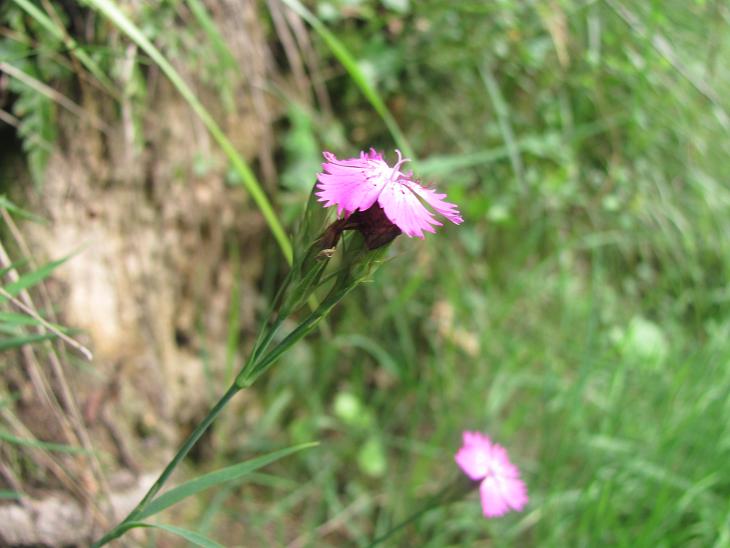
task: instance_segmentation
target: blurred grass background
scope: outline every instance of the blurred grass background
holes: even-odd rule
[[[527,481],[532,501],[525,512],[489,522],[482,517],[476,496],[431,510],[390,538],[388,544],[407,546],[730,546],[730,190],[727,183],[730,119],[730,8],[720,0],[647,2],[572,0],[499,1],[319,0],[304,3],[331,37],[308,27],[317,67],[297,64],[278,19],[299,2],[269,2],[260,21],[287,83],[265,83],[281,112],[273,152],[281,175],[270,198],[290,231],[311,188],[323,148],[346,157],[371,146],[388,151],[404,142],[414,150],[416,173],[461,206],[466,223],[447,227],[424,242],[398,238],[390,262],[333,313],[330,334],[311,336],[254,388],[265,409],[256,424],[229,433],[228,451],[216,457],[218,466],[273,446],[320,440],[322,446],[292,457],[272,474],[211,494],[197,516],[189,512],[181,525],[229,541],[239,530],[246,545],[364,546],[408,517],[457,473],[453,460],[463,429],[482,430],[507,447]],[[136,24],[173,64],[206,72],[225,105],[228,79],[240,78],[203,2],[170,0],[137,12]],[[83,48],[38,30],[38,23],[18,2],[4,7],[3,59],[47,83],[70,76],[57,59],[80,47],[103,72],[124,42],[115,35],[103,46]],[[55,139],[50,99],[10,78],[22,110],[15,113],[32,172],[41,179],[46,145]],[[165,21],[189,11],[216,55],[196,57],[184,33],[172,34]],[[272,241],[261,290],[270,294],[285,265]]]

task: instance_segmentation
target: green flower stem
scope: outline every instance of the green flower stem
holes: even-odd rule
[[[296,343],[314,329],[329,313],[338,302],[359,283],[354,283],[338,290],[334,290],[327,297],[324,302],[290,333],[270,352],[259,361],[253,361],[251,367],[246,367],[241,371],[236,379],[235,384],[241,388],[250,387],[258,377],[274,364],[278,358]]]
[[[283,354],[315,328],[345,296],[369,275],[373,266],[379,263],[386,248],[382,248],[375,252],[364,252],[360,249],[353,249],[353,254],[339,272],[332,288],[322,303],[315,308],[299,325],[271,350],[267,350],[281,324],[295,309],[303,305],[307,297],[312,297],[314,289],[319,285],[326,263],[307,264],[304,276],[301,272],[302,263],[297,261],[274,300],[274,305],[244,367],[239,372],[234,383],[189,436],[144,497],[125,519],[93,545],[97,548],[120,536],[130,529],[137,526],[146,509],[176,468],[237,392],[252,385],[256,379],[272,367]],[[289,294],[288,288],[294,277],[297,281]],[[348,246],[343,244],[343,253],[348,254]],[[281,308],[276,311],[277,303]],[[364,245],[361,239],[359,245]]]
[[[320,308],[312,289],[317,283],[326,265],[326,261],[321,261],[314,267],[302,279],[294,284],[291,295],[287,293],[291,282],[292,271],[287,277],[282,288],[274,299],[274,303],[279,303],[280,308],[277,312],[273,306],[268,315],[267,328],[262,331],[254,345],[253,349],[239,376],[252,367],[267,349],[285,319],[294,311],[303,305],[306,299],[313,313]]]
[[[244,364],[237,376],[235,382],[240,387],[242,387],[238,380],[244,375],[244,372],[248,372],[250,368],[254,367],[257,361],[266,350],[286,318],[287,317],[282,315],[277,317],[275,321],[271,323],[265,334],[256,344],[249,358]]]
[[[298,341],[308,334],[326,314],[318,310],[309,315],[307,319],[303,322],[269,353],[259,362],[254,364],[252,369],[246,368],[242,370],[234,383],[241,389],[250,387],[260,375],[264,373],[279,357]]]
[[[130,522],[134,522],[146,505],[150,502],[163,486],[171,474],[229,402],[240,389],[237,385],[233,384],[215,405],[204,419],[198,425],[185,441],[174,457],[147,492],[143,498],[124,520],[92,546],[97,548],[120,536],[131,527]]]
[[[377,546],[389,539],[395,534],[410,524],[418,520],[427,513],[436,508],[450,504],[462,498],[468,493],[474,489],[474,483],[469,481],[465,477],[460,476],[447,484],[427,501],[422,507],[379,537],[373,540],[367,547],[370,548]]]

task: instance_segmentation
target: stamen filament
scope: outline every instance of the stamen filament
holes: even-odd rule
[[[400,166],[407,162],[412,160],[408,158],[403,158],[400,150],[396,148],[396,153],[398,157],[398,161],[397,162],[392,169],[391,175],[389,179],[390,181],[394,181],[397,177],[398,173],[402,175],[399,170]]]

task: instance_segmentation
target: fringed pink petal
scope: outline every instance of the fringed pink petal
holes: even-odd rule
[[[500,445],[492,443],[488,437],[478,432],[464,431],[463,436],[463,444],[454,457],[458,465],[471,480],[481,480],[480,487],[480,496],[483,512],[486,517],[497,517],[505,514],[511,510],[520,511],[527,505],[528,501],[527,487],[520,477],[519,470],[510,461],[506,450]]]
[[[385,185],[377,199],[389,220],[410,237],[424,238],[423,231],[434,233],[435,231],[432,225],[439,226],[439,222],[434,219],[433,214],[426,209],[414,193],[405,185],[391,182]]]
[[[518,478],[502,478],[498,476],[490,475],[481,482],[480,489],[480,496],[484,515],[488,517],[498,517],[505,514],[510,510],[521,511],[527,504],[529,500],[526,487],[523,481]]]
[[[480,485],[480,496],[483,513],[485,517],[499,517],[505,514],[509,511],[510,507],[506,498],[500,488],[497,478],[491,476],[484,479]]]
[[[432,207],[435,212],[442,215],[456,224],[460,224],[462,219],[457,206],[444,200],[446,195],[424,188],[412,179],[412,173],[404,173],[399,169],[406,160],[398,150],[398,162],[392,167],[385,162],[382,155],[372,148],[367,152],[361,152],[358,158],[340,159],[327,150],[323,154],[325,161],[322,165],[323,171],[317,176],[316,195],[325,207],[337,206],[339,215],[368,210],[377,200],[389,220],[410,237],[424,238],[424,232],[435,232],[434,226],[440,226],[443,224],[434,218],[434,213],[425,207],[424,203]]]
[[[477,449],[473,446],[466,446],[459,449],[455,456],[455,461],[465,474],[472,480],[480,480],[486,477],[489,470],[489,463],[484,452]]]
[[[480,432],[464,431],[462,435],[463,443],[466,446],[474,446],[488,453],[492,443],[489,437],[485,435]]]
[[[322,164],[323,172],[319,174],[316,195],[326,208],[337,204],[339,214],[345,213],[350,214],[358,210],[367,210],[376,200],[387,180],[380,176],[377,169],[373,169],[373,160],[364,157],[364,153],[358,158],[339,160],[331,152],[322,153],[327,161]],[[377,160],[377,153],[371,151],[370,156]]]
[[[502,478],[501,482],[501,491],[511,508],[516,511],[522,511],[529,502],[529,498],[527,492],[527,488],[524,482],[519,478]]]
[[[519,471],[517,467],[510,462],[506,449],[498,444],[493,444],[490,453],[491,467],[498,476],[504,477],[519,478]]]
[[[463,221],[458,208],[455,204],[445,201],[446,194],[440,193],[428,188],[426,188],[414,181],[408,181],[404,183],[437,212],[442,215],[455,224],[461,224]]]

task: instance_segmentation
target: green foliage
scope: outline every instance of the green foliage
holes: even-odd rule
[[[0,440],[14,445],[65,453],[82,453],[87,452],[82,448],[63,444],[39,441],[39,440],[20,438],[2,430],[0,430]],[[4,350],[2,341],[0,343],[0,350]]]
[[[246,429],[247,448],[269,447],[273,437],[326,440],[320,449],[287,461],[286,478],[251,474],[251,497],[220,489],[204,518],[211,530],[242,522],[252,545],[286,544],[296,535],[300,545],[365,545],[383,537],[398,545],[591,546],[724,546],[730,544],[730,406],[730,307],[730,194],[727,183],[730,76],[722,63],[730,53],[730,15],[722,2],[518,1],[285,0],[308,23],[336,120],[288,97],[280,105],[288,122],[281,134],[281,182],[277,198],[291,209],[284,217],[292,226],[304,193],[312,186],[322,147],[347,155],[372,146],[388,150],[411,145],[420,159],[414,171],[462,206],[465,222],[420,242],[400,237],[369,285],[349,295],[332,313],[333,336],[301,340],[320,317],[302,308],[307,296],[328,274],[301,267],[316,260],[304,244],[324,229],[327,214],[311,207],[293,258],[299,281],[286,296],[304,319],[290,352],[274,356],[281,364],[254,387],[264,409],[258,426]],[[222,37],[202,2],[145,3],[131,27],[103,0],[92,2],[165,68],[171,59],[201,72],[227,105],[236,78]],[[457,473],[452,460],[462,429],[483,429],[506,447],[524,472],[532,500],[526,512],[491,521],[482,518],[476,496],[424,506]],[[53,140],[53,104],[16,82],[26,139]],[[2,41],[3,57],[44,82],[64,74],[28,43]],[[62,45],[16,9],[4,8],[10,27],[56,50]],[[238,168],[238,181],[257,182],[223,137],[219,141]],[[197,26],[168,32],[181,13]],[[271,337],[274,348],[289,348],[286,338]],[[229,346],[238,342],[232,313]],[[356,264],[341,269],[352,277]],[[141,102],[146,83],[139,77]]]
[[[24,345],[52,339],[57,335],[50,333],[46,333],[44,334],[36,334],[13,336],[0,339],[0,352],[15,349]],[[8,329],[6,325],[0,325],[0,331],[4,331],[7,333]]]
[[[45,223],[44,219],[18,206],[12,202],[6,197],[4,195],[0,195],[0,208],[7,210],[8,212],[16,215],[21,218],[39,223]]]
[[[476,545],[725,545],[730,539],[727,499],[730,455],[727,354],[730,207],[725,161],[730,149],[724,115],[730,108],[730,80],[717,61],[730,52],[728,13],[716,3],[452,2],[411,2],[404,12],[378,1],[317,2],[315,11],[356,60],[422,158],[414,170],[461,205],[466,222],[421,242],[398,238],[390,264],[376,273],[374,285],[351,296],[333,320],[337,337],[308,345],[309,358],[285,357],[263,392],[273,402],[284,386],[292,394],[282,427],[295,437],[332,435],[321,460],[302,462],[303,526],[314,544],[338,546],[338,539],[318,536],[316,527],[346,514],[339,533],[354,543],[367,544],[413,514],[453,473],[453,455],[462,429],[482,429],[508,447],[525,472],[532,501],[525,514],[484,521],[476,496],[431,508],[397,532],[394,543],[419,546]],[[354,83],[343,72],[328,81],[352,154],[374,144],[390,150],[395,144]],[[384,444],[385,475],[370,474],[360,451],[371,434]],[[266,503],[254,505],[268,514],[253,523],[281,523]],[[322,58],[338,64],[324,41],[317,46]]]
[[[220,99],[228,112],[235,111],[235,91],[243,76],[237,63],[223,37],[215,25],[204,3],[199,0],[166,0],[162,2],[142,5],[139,15],[140,31],[169,58],[185,60],[186,68],[196,74],[201,81],[218,91]],[[178,24],[182,17],[188,24]],[[95,2],[87,2],[93,7]]]
[[[45,31],[39,23],[30,17],[26,17],[23,11],[15,5],[6,5],[0,11],[0,21],[6,21],[9,28],[17,38],[13,40],[7,39],[0,40],[0,59],[11,64],[18,69],[36,80],[46,81],[67,76],[67,71],[52,59],[53,53],[63,46],[58,38]],[[52,100],[25,83],[10,77],[7,82],[8,90],[17,95],[13,108],[13,114],[19,119],[18,134],[22,141],[29,168],[35,181],[40,183],[53,144],[57,138],[56,115],[56,108]]]
[[[291,126],[282,140],[281,145],[286,157],[286,169],[281,176],[281,185],[285,188],[295,192],[300,202],[310,194],[314,182],[313,177],[320,167],[321,150],[314,130],[312,116],[307,110],[300,105],[291,102],[288,109],[287,116]]]

